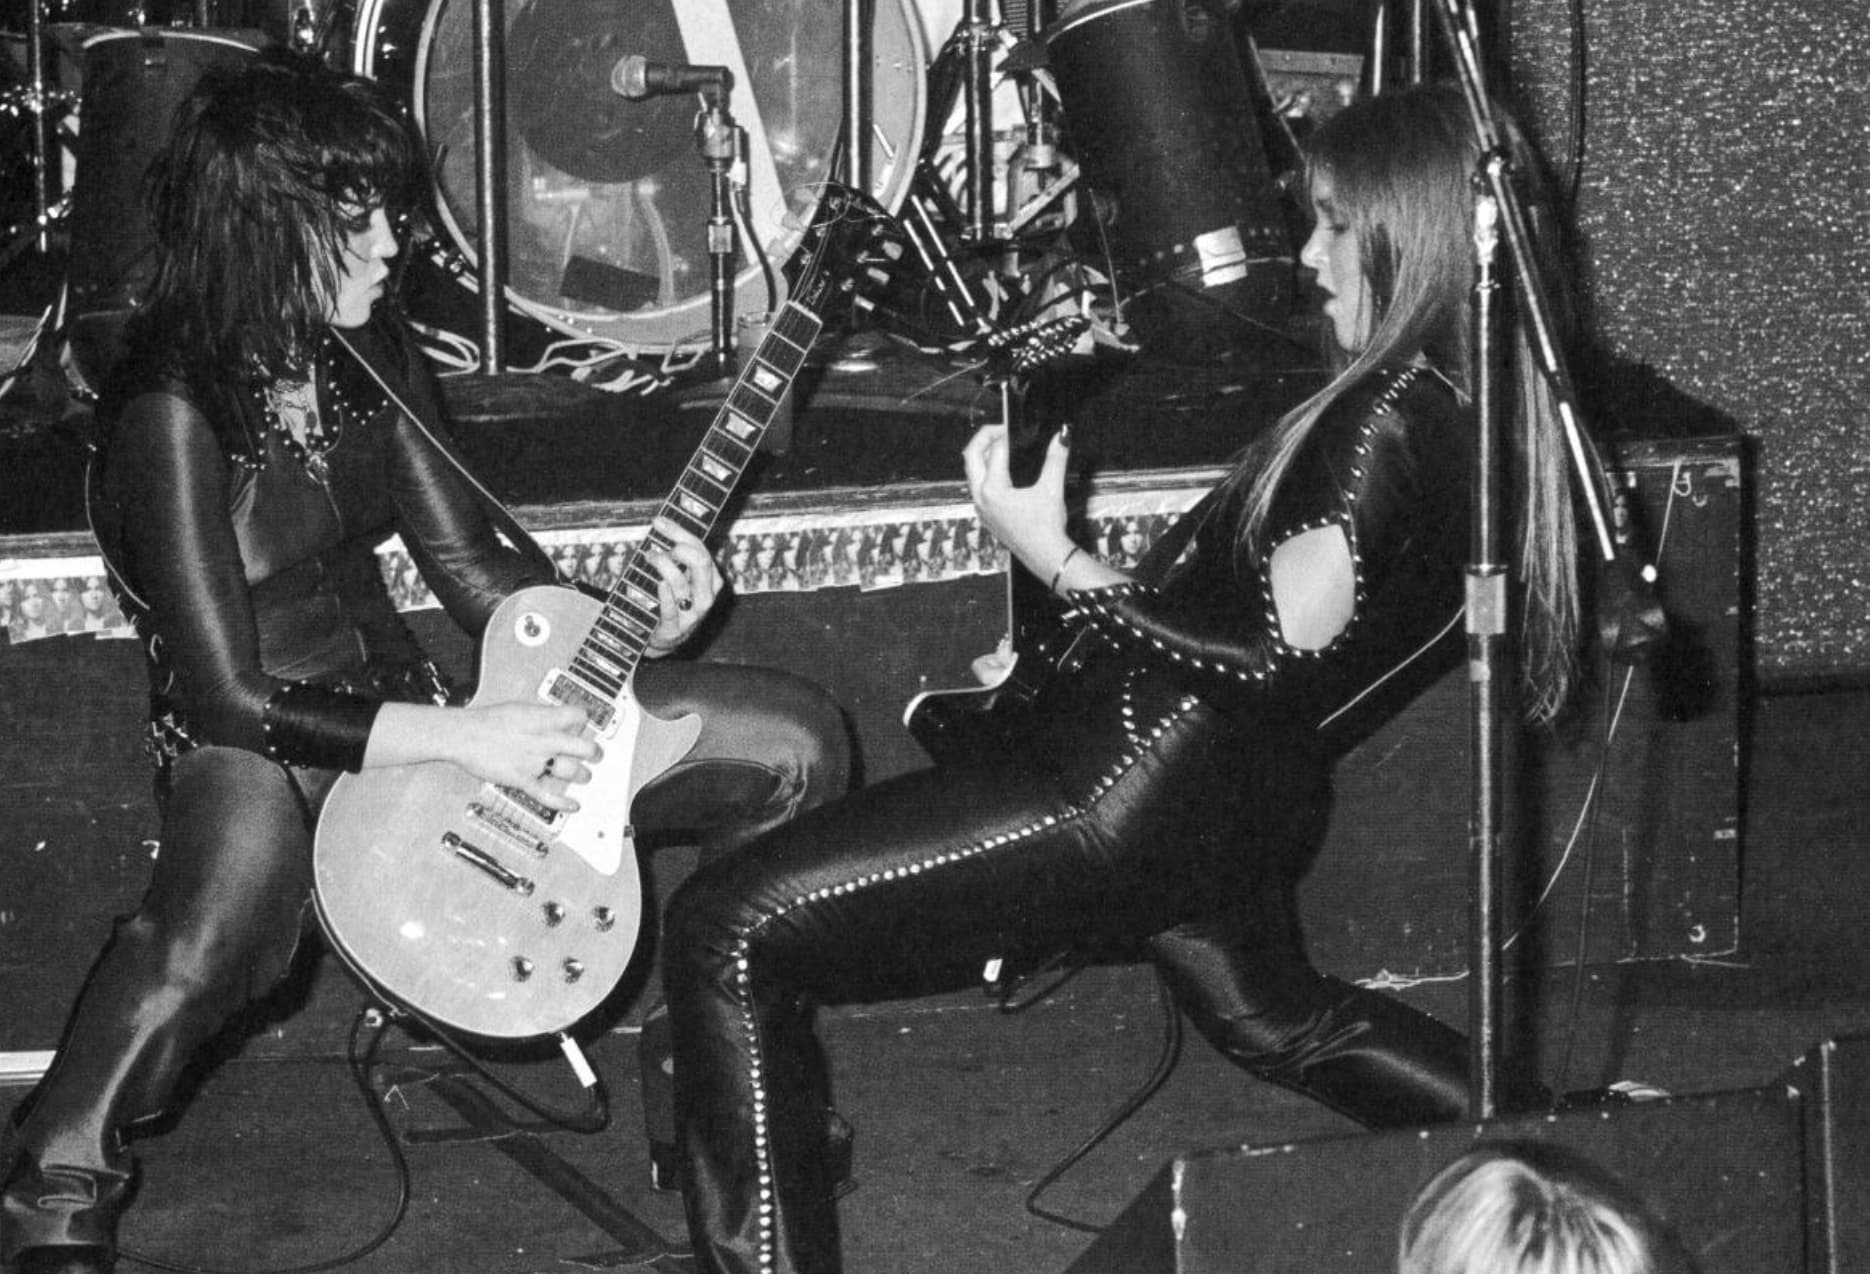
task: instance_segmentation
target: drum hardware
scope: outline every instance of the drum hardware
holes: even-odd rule
[[[992,104],[991,56],[998,42],[991,18],[991,0],[966,0],[961,29],[956,32],[962,49],[963,66],[964,148],[967,183],[967,228],[975,243],[988,240],[993,226],[993,147],[995,134]]]
[[[871,49],[875,0],[845,0],[842,33],[843,74],[843,118],[841,166],[845,182],[864,192],[872,189],[872,170],[870,148],[866,143],[873,126],[873,83]]]
[[[735,311],[768,310],[772,267],[796,247],[822,184],[843,170],[841,65],[846,45],[837,8],[809,0],[535,0],[509,11],[502,78],[507,101],[504,196],[507,342],[538,328],[570,336],[584,358],[599,344],[650,363],[670,357],[710,358],[713,330],[708,235],[715,202],[711,170],[693,163],[693,103],[664,95],[626,101],[610,84],[621,54],[728,67],[734,77],[729,103],[743,148],[733,165],[740,233],[733,287]],[[479,144],[469,133],[478,108],[470,94],[468,0],[356,0],[352,70],[403,85],[435,161],[435,238],[470,269],[454,286],[468,289],[479,276]],[[869,0],[875,19],[869,44],[876,95],[866,136],[874,197],[887,208],[900,206],[924,123],[925,46],[911,0]],[[471,316],[456,333],[471,340],[485,321]]]
[[[506,182],[505,81],[505,28],[500,0],[472,0],[472,65],[475,165],[476,247],[483,373],[496,376],[505,370],[504,318],[506,277],[506,213],[504,198]]]
[[[0,249],[0,270],[29,248],[46,256],[52,249],[52,227],[64,218],[69,206],[68,198],[53,199],[50,175],[54,152],[51,138],[53,120],[67,112],[75,99],[69,94],[51,88],[46,61],[47,26],[42,0],[27,0],[28,27],[27,36],[28,71],[26,87],[18,105],[21,113],[30,117],[28,125],[32,195],[30,227],[16,228],[11,239]]]

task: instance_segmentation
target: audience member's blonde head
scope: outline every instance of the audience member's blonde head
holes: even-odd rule
[[[1659,1274],[1664,1265],[1659,1237],[1641,1204],[1608,1174],[1561,1147],[1538,1143],[1484,1145],[1454,1161],[1423,1188],[1405,1215],[1400,1232],[1398,1274]]]

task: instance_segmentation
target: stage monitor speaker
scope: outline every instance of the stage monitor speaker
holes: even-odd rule
[[[1638,1195],[1679,1243],[1697,1274],[1788,1274],[1805,1268],[1804,1106],[1797,1091],[1775,1086],[1586,1111],[1282,1145],[1196,1152],[1174,1157],[1066,1274],[1389,1274],[1394,1269],[1399,1221],[1418,1190],[1443,1167],[1484,1140],[1560,1143],[1618,1177]]]
[[[1783,1083],[1805,1098],[1810,1274],[1839,1274],[1870,1269],[1870,1036],[1826,1040],[1812,1049],[1784,1074]]]

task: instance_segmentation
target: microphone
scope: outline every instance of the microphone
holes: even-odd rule
[[[698,92],[711,90],[723,92],[731,89],[733,75],[726,67],[662,63],[650,61],[638,53],[622,57],[614,66],[610,76],[610,87],[615,93],[632,100],[640,100],[654,95]]]

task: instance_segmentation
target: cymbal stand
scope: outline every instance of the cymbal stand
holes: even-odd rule
[[[992,57],[997,43],[991,10],[991,0],[966,0],[961,36],[965,52],[963,92],[965,127],[965,159],[968,191],[967,226],[970,237],[976,242],[986,242],[994,230],[993,169],[994,128],[991,74]]]

